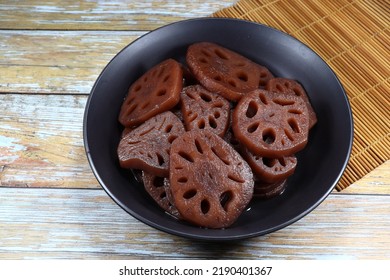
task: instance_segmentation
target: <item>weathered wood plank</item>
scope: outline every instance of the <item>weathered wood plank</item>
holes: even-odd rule
[[[92,86],[98,75],[111,58],[123,48],[141,35],[160,26],[182,19],[206,16],[219,9],[231,5],[233,1],[222,1],[207,4],[203,1],[94,1],[80,1],[76,3],[72,1],[1,1],[0,9],[0,92],[35,93],[89,93]],[[48,31],[35,31],[38,29],[56,29]],[[95,30],[114,30],[108,32]]]
[[[55,187],[78,188],[95,188],[99,186],[91,171],[84,152],[82,133],[82,127],[83,117],[87,96],[83,95],[37,95],[15,94],[0,94],[0,110],[2,114],[0,118],[0,186]],[[342,192],[356,193],[390,194],[390,160],[382,166]]]
[[[161,1],[151,0],[133,1],[129,0],[123,1],[69,1],[50,0],[42,1],[35,0],[31,1],[19,1],[3,0],[0,4],[0,29],[36,29],[93,30],[150,30],[169,23],[190,18],[208,16],[212,13],[218,10],[232,5],[235,2],[231,0],[211,1],[203,1],[199,0],[195,1],[186,0],[182,1],[177,0]]]
[[[240,259],[262,258],[275,259],[390,259],[390,207],[390,196],[386,195],[375,196],[355,195],[332,194],[314,211],[296,223],[275,233],[231,244],[215,244],[191,241],[164,233],[149,227],[134,219],[113,203],[103,190],[94,190],[6,188],[0,188],[0,195],[2,199],[0,206],[0,259],[47,258],[96,258],[103,259],[128,258],[165,258]]]
[[[88,94],[99,74],[110,60],[123,48],[145,32],[141,32],[71,31],[0,31],[0,92],[9,93],[45,93],[56,94],[61,93]]]
[[[82,126],[84,110],[87,96],[57,95],[32,95],[0,94],[0,140],[0,186],[57,187],[94,188],[99,186],[90,169],[84,151],[82,132]]]

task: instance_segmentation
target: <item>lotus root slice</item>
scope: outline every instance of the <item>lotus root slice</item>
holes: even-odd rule
[[[309,130],[317,123],[317,117],[315,112],[312,106],[309,98],[306,92],[300,83],[292,79],[278,77],[268,80],[265,89],[271,91],[289,94],[293,94],[302,98],[305,102],[308,110],[309,116]]]
[[[189,46],[186,56],[186,60],[189,68],[194,75],[202,85],[210,91],[218,93],[230,101],[237,101],[245,94],[260,87],[264,87],[268,80],[274,77],[272,73],[265,67],[256,63],[245,57],[231,50],[213,43],[205,42],[201,42]]]
[[[229,122],[230,104],[228,100],[217,94],[209,91],[200,85],[195,85],[193,86],[189,86],[184,88],[181,94],[182,109],[182,113],[185,125],[187,130],[193,130],[197,129],[204,130],[210,130],[221,137],[223,137],[228,127]]]
[[[158,114],[171,109],[180,101],[180,95],[183,85],[183,71],[179,63],[172,59],[168,59],[151,68],[132,84],[122,105],[119,116],[119,121],[123,126],[128,127],[137,126],[154,116]]]
[[[294,154],[304,148],[308,139],[308,133],[309,119],[306,105],[302,98],[292,95],[270,92],[259,89],[243,97],[233,111],[232,127],[235,137],[250,151],[256,155],[272,158],[278,158]]]
[[[168,177],[169,173],[169,155],[172,142],[183,133],[185,132],[184,126],[177,116],[171,112],[168,111],[155,116],[123,136],[119,143],[117,153],[118,151],[119,162],[122,168],[143,170],[157,176]]]
[[[249,166],[237,152],[227,143],[222,138],[211,132],[206,130],[193,130],[185,133],[174,141],[172,145],[170,159],[170,171],[169,176],[174,203],[180,214],[184,219],[196,225],[208,228],[224,228],[228,227],[234,223],[250,201],[252,197],[254,184],[252,171]]]

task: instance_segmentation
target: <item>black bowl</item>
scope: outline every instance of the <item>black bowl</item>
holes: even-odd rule
[[[289,225],[306,215],[321,203],[333,189],[342,175],[348,161],[351,149],[353,136],[353,121],[348,99],[337,77],[327,64],[311,49],[291,36],[267,26],[242,20],[230,19],[203,18],[178,22],[162,27],[143,36],[130,44],[114,57],[98,78],[91,92],[86,107],[84,119],[84,140],[87,156],[93,171],[99,182],[111,198],[126,211],[139,220],[155,228],[178,236],[206,240],[235,240],[267,234]],[[117,119],[121,105],[130,85],[147,70],[165,59],[170,58],[183,62],[187,48],[191,43],[207,41],[216,43],[233,50],[267,67],[276,76],[298,80],[306,90],[318,117],[318,124],[310,131],[309,142],[305,149],[298,154],[298,165],[294,175],[289,178],[287,187],[283,195],[267,200],[254,200],[231,227],[223,230],[214,230],[201,228],[179,221],[164,213],[149,197],[138,182],[124,170],[119,167],[116,151],[120,138],[122,128]]]

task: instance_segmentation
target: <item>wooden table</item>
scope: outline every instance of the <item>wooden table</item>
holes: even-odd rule
[[[82,136],[82,123],[85,104],[93,83],[102,69],[117,52],[142,34],[165,24],[184,19],[206,16],[222,8],[234,4],[231,0],[208,1],[172,0],[163,2],[157,1],[14,1],[3,0],[0,4],[0,233],[0,259],[112,259],[159,258],[186,259],[190,258],[291,259],[390,259],[390,160],[342,192],[333,192],[318,208],[296,223],[275,233],[230,244],[212,244],[187,240],[158,231],[134,219],[113,202],[102,189],[92,174],[85,155]]]

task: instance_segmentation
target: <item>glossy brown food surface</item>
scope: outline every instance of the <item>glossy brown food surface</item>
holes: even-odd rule
[[[118,152],[119,162],[122,168],[132,169],[131,168],[143,170],[158,176],[167,177],[169,173],[169,153],[172,141],[185,132],[184,126],[177,116],[171,112],[167,111],[151,118],[138,127],[125,134],[120,141],[117,151]]]
[[[177,210],[175,206],[173,205],[169,179],[166,177],[162,177],[151,174],[152,173],[142,172],[142,179],[144,187],[147,192],[158,205],[165,211],[173,216],[178,217],[179,215]]]
[[[179,63],[172,59],[167,59],[150,69],[131,85],[126,98],[123,103],[119,116],[119,121],[123,126],[128,127],[137,126],[150,118],[160,113],[171,109],[180,101],[180,94],[182,87],[183,71]]]
[[[313,126],[317,120],[303,87],[296,81],[279,77],[275,78],[265,67],[257,64],[235,52],[213,43],[201,42],[189,46],[187,50],[186,64],[180,64],[172,59],[166,60],[153,67],[130,86],[129,93],[122,106],[119,118],[124,127],[120,142],[117,150],[120,166],[127,169],[136,170],[135,174],[142,174],[140,181],[151,198],[167,213],[179,219],[201,227],[217,229],[229,227],[236,221],[252,199],[269,199],[283,193],[288,177],[293,174],[298,163],[295,154],[304,148],[308,140],[309,128]]]
[[[232,126],[235,137],[253,153],[256,155],[272,158],[276,158],[294,154],[304,148],[307,142],[308,138],[309,119],[306,105],[302,98],[292,95],[270,92],[259,89],[244,96],[237,105],[233,113]]]
[[[295,155],[281,157],[279,158],[273,158],[263,157],[255,155],[246,149],[242,149],[243,156],[248,163],[251,167],[257,180],[264,182],[270,183],[274,183],[286,179],[294,173],[297,163],[297,159]]]
[[[209,90],[217,93],[229,100],[233,101],[237,101],[244,95],[249,92],[265,85],[269,79],[273,77],[272,73],[264,66],[257,64],[245,57],[233,51],[213,43],[206,42],[202,42],[191,45],[188,49],[186,59],[189,68],[202,85]]]
[[[192,85],[194,86],[189,86],[183,89],[181,96],[183,118],[187,130],[201,129],[202,130],[210,130],[221,137],[223,137],[228,127],[229,123],[230,104],[228,100],[217,94],[209,91],[200,85]]]
[[[173,142],[171,150],[170,173],[170,180],[172,193],[176,207],[181,215],[188,221],[197,225],[212,228],[222,228],[230,226],[238,217],[245,208],[252,198],[254,184],[252,171],[243,158],[228,144],[221,138],[212,132],[203,130],[194,130],[184,134]]]
[[[305,91],[301,84],[294,80],[280,77],[276,77],[269,80],[266,85],[265,89],[269,91],[278,92],[288,94],[292,94],[301,97],[305,102],[308,110],[309,118],[309,128],[311,128],[315,125],[317,121],[317,117],[315,112]]]

